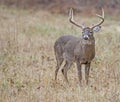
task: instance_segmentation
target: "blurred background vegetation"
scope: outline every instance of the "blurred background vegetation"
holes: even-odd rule
[[[102,8],[103,7],[108,14],[119,15],[120,13],[120,0],[0,0],[0,5],[5,5],[11,7],[26,9],[32,9],[36,10],[41,9],[46,10],[52,13],[62,13],[66,14],[68,13],[68,9],[72,7],[72,8],[76,9],[76,12],[83,13],[84,11],[84,14],[90,14],[95,11]]]
[[[120,102],[120,21],[119,23],[120,15],[120,0],[0,0],[0,102],[52,102],[71,102]],[[92,62],[90,73],[90,83],[88,87],[84,83],[84,73],[83,76],[83,87],[79,86],[77,74],[77,70],[75,65],[73,65],[68,74],[68,76],[70,83],[69,87],[65,82],[63,76],[61,72],[59,73],[57,82],[54,81],[54,74],[56,66],[56,62],[53,48],[55,40],[62,35],[66,34],[70,34],[78,36],[81,36],[81,29],[80,29],[69,23],[68,16],[68,11],[70,8],[74,8],[75,14],[75,20],[86,25],[90,27],[94,24],[98,23],[100,19],[94,16],[96,13],[100,14],[103,6],[105,13],[105,21],[102,25],[102,30],[97,34],[95,34],[96,44],[96,54],[95,58]]]

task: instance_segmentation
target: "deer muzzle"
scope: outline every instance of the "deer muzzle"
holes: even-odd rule
[[[86,41],[87,39],[88,41],[89,37],[88,35],[84,35],[83,37]]]

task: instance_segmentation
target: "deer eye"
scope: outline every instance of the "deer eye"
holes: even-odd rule
[[[93,34],[92,30],[91,32],[90,30],[90,34]]]
[[[84,32],[81,33],[84,34]]]

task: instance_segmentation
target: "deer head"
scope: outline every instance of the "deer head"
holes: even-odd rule
[[[102,8],[102,16],[98,14],[95,15],[101,19],[101,21],[100,22],[92,27],[85,27],[85,26],[81,24],[76,24],[78,23],[74,21],[73,14],[73,9],[71,8],[69,12],[69,21],[73,24],[82,29],[82,35],[83,39],[87,40],[93,37],[93,33],[97,32],[101,29],[101,25],[104,21],[104,11]]]

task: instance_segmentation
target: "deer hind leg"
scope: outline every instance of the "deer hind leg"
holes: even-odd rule
[[[62,74],[63,74],[66,82],[69,83],[67,76],[67,73],[70,68],[72,64],[72,62],[69,62],[67,60],[62,70]]]
[[[61,59],[57,60],[57,64],[55,72],[55,80],[57,80],[57,75],[61,65],[62,65],[64,59],[63,58],[59,58]]]
[[[64,59],[63,59],[62,55],[63,51],[61,46],[60,45],[56,43],[56,45],[54,47],[55,55],[57,63],[56,69],[55,72],[55,80],[57,80],[57,75],[60,68],[62,64]]]
[[[89,77],[90,65],[90,63],[86,63],[88,64],[85,64],[85,75],[86,83],[88,86]]]

